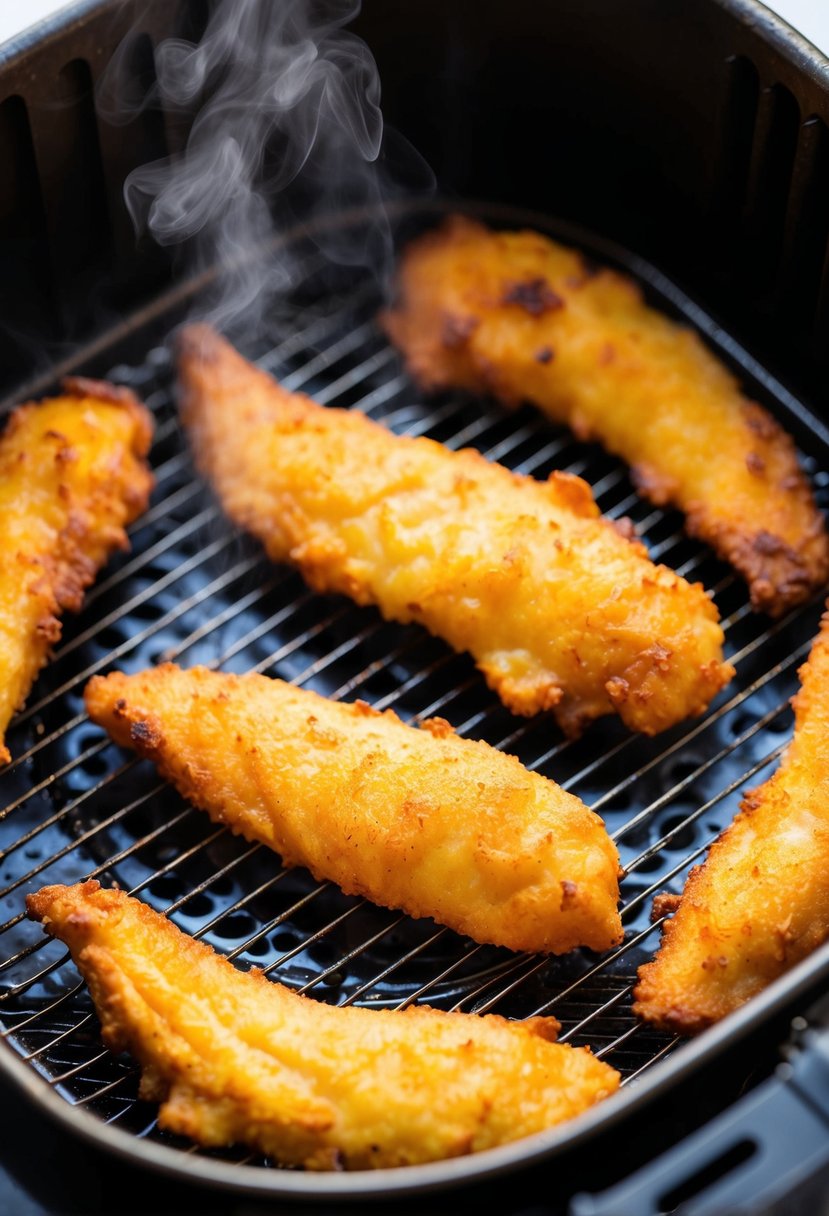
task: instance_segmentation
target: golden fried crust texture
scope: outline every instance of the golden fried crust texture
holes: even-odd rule
[[[304,865],[319,879],[334,880],[344,891],[419,917],[426,916],[480,941],[517,949],[560,953],[579,945],[605,950],[622,938],[617,905],[618,856],[599,816],[570,794],[485,743],[459,738],[443,720],[432,720],[419,729],[405,725],[391,710],[381,714],[364,704],[338,703],[257,674],[239,676],[167,665],[132,676],[117,673],[92,679],[86,690],[87,713],[119,743],[149,757],[182,794],[218,822],[277,851],[287,865]]]
[[[650,563],[644,548],[601,518],[588,487],[579,478],[555,473],[547,483],[513,473],[472,451],[453,452],[426,438],[400,438],[357,412],[322,408],[303,396],[288,393],[205,326],[185,329],[180,346],[182,413],[201,469],[212,481],[230,518],[259,537],[273,560],[294,562],[316,590],[342,592],[362,604],[375,604],[388,619],[419,622],[457,650],[470,652],[490,685],[513,712],[528,715],[551,709],[565,731],[575,735],[592,718],[616,711],[630,728],[652,734],[703,710],[734,670],[722,661],[723,636],[715,607],[699,584],[690,585],[667,568]]]
[[[761,787],[747,795],[733,824],[715,841],[704,864],[691,872],[675,916],[664,924],[662,945],[655,959],[640,969],[634,1009],[641,1019],[674,1032],[693,1034],[706,1028],[750,999],[829,937],[829,688],[829,615],[825,615],[808,661],[800,668],[801,689],[793,700],[795,723],[793,739],[778,769]]]
[[[28,914],[66,944],[91,990],[106,1043],[115,1052],[129,1050],[142,1066],[141,1097],[161,1103],[159,1125],[210,1147],[244,1143],[284,1164],[318,1170],[401,1166],[464,1155],[525,1137],[573,1118],[616,1090],[620,1075],[584,1049],[555,1044],[556,1020],[538,1017],[523,1022],[415,1007],[400,1012],[326,1005],[297,994],[254,971],[244,973],[138,900],[90,881],[73,887],[49,886],[27,898]]]
[[[741,395],[735,379],[693,333],[646,306],[635,283],[614,271],[589,267],[581,255],[533,231],[493,232],[473,220],[452,216],[442,227],[413,242],[401,257],[396,304],[381,318],[389,335],[403,353],[412,376],[426,389],[453,387],[491,393],[509,405],[529,400],[584,439],[596,439],[630,464],[639,491],[658,505],[673,504],[685,513],[689,532],[707,542],[747,580],[754,607],[777,616],[825,584],[829,576],[829,539],[790,438],[764,409]]]
[[[91,380],[77,379],[65,382],[63,396],[21,406],[13,412],[0,439],[0,763],[11,759],[2,737],[14,712],[21,708],[35,678],[61,632],[59,612],[80,609],[84,590],[113,551],[128,546],[124,529],[146,506],[153,481],[145,460],[153,433],[150,414],[128,390]]]

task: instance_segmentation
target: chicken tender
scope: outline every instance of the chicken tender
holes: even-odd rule
[[[166,664],[144,673],[93,678],[86,690],[87,712],[118,742],[151,759],[180,792],[214,820],[277,851],[286,865],[305,865],[317,879],[331,879],[346,892],[418,917],[429,917],[477,940],[521,950],[561,953],[581,944],[603,951],[621,940],[617,885],[618,855],[599,817],[574,796],[485,743],[461,739],[442,719],[429,720],[418,729],[405,725],[391,710],[381,714],[364,703],[338,703],[256,673],[240,676]]]
[[[51,886],[27,897],[28,916],[43,922],[46,932],[66,943],[90,990],[100,1020],[104,1042],[114,1052],[129,1051],[142,1065],[141,1098],[160,1103],[159,1126],[213,1148],[242,1142],[285,1165],[317,1170],[404,1166],[468,1154],[525,1137],[576,1116],[617,1090],[619,1073],[584,1050],[554,1043],[559,1024],[552,1018],[534,1017],[524,1022],[416,1007],[400,1011],[330,1006],[302,996],[254,971],[245,973],[138,900],[90,881],[72,887]]]
[[[807,661],[800,670],[801,688],[792,703],[795,711],[794,737],[779,767],[765,783],[745,797],[738,817],[713,845],[704,864],[691,872],[675,915],[665,923],[661,947],[655,959],[640,969],[634,1009],[641,1019],[671,1031],[692,1034],[702,1030],[749,1000],[829,937],[829,752],[825,743],[829,726],[829,613]]]
[[[146,506],[153,481],[145,460],[153,433],[150,414],[129,391],[103,383],[75,378],[65,383],[63,396],[15,409],[0,440],[0,764],[11,760],[2,738],[14,711],[21,708],[38,673],[61,632],[59,612],[80,609],[84,591],[113,551],[128,546],[124,529]]]
[[[467,218],[451,217],[441,228],[414,241],[404,252],[399,270],[397,303],[381,318],[389,335],[403,353],[410,372],[423,389],[459,388],[492,394],[508,405],[529,401],[584,439],[596,439],[629,464],[638,491],[658,505],[672,504],[685,513],[688,532],[710,544],[748,583],[753,607],[777,616],[808,597],[829,579],[829,539],[790,438],[768,412],[742,395],[734,378],[693,333],[645,305],[640,289],[627,276],[588,265],[580,254],[532,231],[494,232]]]
[[[645,549],[601,517],[587,485],[578,478],[556,473],[546,482],[515,474],[472,451],[453,452],[428,439],[399,437],[357,412],[320,407],[305,396],[288,393],[205,326],[186,328],[181,341],[182,412],[200,469],[211,479],[230,518],[262,540],[271,559],[295,563],[315,590],[347,594],[361,604],[375,604],[387,619],[419,622],[457,650],[470,652],[490,685],[513,712],[528,715],[550,709],[563,729],[574,736],[592,718],[615,711],[630,728],[652,734],[704,709],[734,671],[722,658],[723,635],[716,609],[702,588],[649,561]]]

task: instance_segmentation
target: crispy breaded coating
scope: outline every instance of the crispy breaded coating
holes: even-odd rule
[[[704,865],[691,871],[676,914],[664,924],[662,945],[654,960],[640,968],[634,1008],[641,1019],[677,1033],[696,1034],[750,999],[829,937],[829,682],[829,615],[824,615],[821,631],[800,671],[801,689],[793,699],[795,722],[793,739],[776,771],[762,786],[746,795],[735,821],[712,846]]]
[[[66,943],[92,994],[106,1045],[114,1052],[129,1051],[142,1065],[141,1097],[160,1103],[159,1126],[210,1147],[245,1143],[284,1164],[312,1169],[364,1169],[410,1165],[468,1154],[525,1137],[574,1117],[617,1090],[619,1073],[584,1050],[554,1043],[559,1023],[539,1016],[523,1022],[412,1006],[403,1011],[330,1006],[300,995],[254,971],[245,973],[136,899],[91,881],[70,887],[51,886],[27,897],[28,916],[43,922],[46,931]]]
[[[594,268],[578,253],[532,231],[496,232],[458,215],[412,243],[402,254],[395,305],[381,318],[389,335],[403,353],[410,373],[424,389],[459,388],[492,394],[508,405],[531,401],[556,421],[569,425],[580,439],[595,439],[628,463],[638,491],[658,505],[673,504],[685,513],[688,532],[708,543],[747,580],[753,606],[776,616],[808,597],[829,580],[829,539],[790,438],[768,412],[742,395],[734,377],[693,332],[645,305],[639,286],[616,271]]]
[[[513,712],[528,715],[550,709],[566,732],[576,735],[593,717],[616,711],[628,726],[651,735],[703,709],[734,672],[722,659],[723,636],[716,609],[702,588],[649,561],[645,549],[601,517],[586,483],[575,477],[554,473],[547,483],[513,473],[472,451],[453,452],[428,439],[399,437],[355,411],[320,407],[303,395],[288,393],[204,325],[184,330],[181,341],[182,414],[201,470],[212,481],[229,516],[260,539],[273,560],[294,562],[314,589],[345,593],[361,604],[375,604],[387,619],[418,622],[459,651],[470,651],[489,684]]]
[[[86,690],[87,712],[118,742],[151,759],[183,795],[218,822],[277,851],[287,865],[305,865],[316,878],[334,880],[344,891],[419,917],[426,916],[478,940],[521,950],[561,953],[579,945],[604,950],[621,940],[617,884],[618,856],[599,816],[546,778],[526,770],[518,760],[484,743],[459,738],[445,721],[433,719],[418,729],[406,725],[391,711],[380,713],[363,703],[338,703],[259,674],[239,676],[167,664],[143,673],[93,678]]]
[[[153,433],[150,414],[129,391],[105,383],[76,379],[65,382],[63,396],[21,406],[13,412],[0,439],[0,763],[11,759],[2,737],[14,712],[22,706],[37,675],[62,631],[58,615],[63,609],[79,610],[85,589],[114,550],[128,547],[124,527],[146,507],[153,480],[145,460]]]

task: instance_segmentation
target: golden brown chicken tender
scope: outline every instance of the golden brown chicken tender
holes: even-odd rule
[[[375,604],[388,619],[419,622],[459,651],[469,650],[490,685],[513,712],[527,715],[550,709],[566,732],[575,734],[594,717],[616,711],[630,728],[652,734],[704,709],[734,671],[722,658],[723,635],[716,609],[702,588],[649,561],[644,546],[623,536],[600,515],[587,485],[578,478],[556,473],[546,482],[515,474],[472,451],[453,452],[428,439],[399,437],[356,412],[320,407],[303,395],[289,393],[248,363],[206,326],[186,328],[181,343],[182,414],[201,470],[211,479],[230,518],[260,538],[273,560],[295,562],[315,590],[343,592],[362,604]]]
[[[472,1153],[521,1138],[573,1118],[616,1090],[620,1075],[584,1049],[554,1043],[558,1025],[553,1018],[531,1018],[524,1022],[416,1007],[397,1012],[353,1007],[337,1008],[301,996],[253,971],[246,974],[136,899],[91,881],[71,887],[51,886],[27,897],[28,914],[67,945],[95,1000],[105,1043],[113,1052],[130,1051],[142,1065],[141,1097],[161,1103],[159,1126],[213,1148],[243,1142],[284,1164],[312,1169],[364,1169],[415,1164]]]
[[[305,865],[317,878],[334,880],[344,891],[419,917],[426,916],[480,941],[522,950],[560,953],[582,944],[602,951],[621,940],[617,884],[618,856],[600,818],[576,798],[487,744],[460,738],[438,718],[415,730],[390,711],[381,714],[363,703],[338,703],[258,674],[238,676],[167,664],[144,673],[93,678],[86,690],[87,713],[119,742],[150,758],[183,795],[222,824],[277,851],[287,865]]]
[[[692,871],[675,915],[664,925],[662,945],[655,959],[640,969],[634,1011],[645,1021],[675,1032],[695,1034],[742,1005],[829,937],[829,706],[829,613],[807,661],[799,671],[802,687],[794,699],[795,723],[793,740],[773,776],[746,796],[735,822],[715,841],[703,866]]]
[[[637,489],[657,505],[673,504],[685,513],[689,533],[707,542],[747,580],[753,605],[776,616],[806,598],[829,579],[829,539],[791,440],[769,413],[742,395],[735,379],[693,333],[646,306],[635,282],[609,269],[595,269],[578,253],[532,231],[494,232],[471,220],[452,216],[441,228],[413,242],[403,253],[398,275],[398,300],[381,320],[417,382],[426,389],[454,387],[492,394],[508,405],[531,401],[556,421],[569,425],[581,439],[595,439],[629,463]]]
[[[14,712],[21,707],[37,674],[62,631],[58,615],[63,609],[79,610],[85,590],[114,549],[127,547],[124,529],[146,506],[153,480],[145,461],[152,435],[151,415],[128,390],[78,378],[65,383],[63,396],[20,407],[13,412],[0,441],[0,763],[11,759],[2,737]]]

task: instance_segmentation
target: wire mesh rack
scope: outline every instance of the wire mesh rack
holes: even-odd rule
[[[290,389],[305,391],[321,403],[360,410],[401,434],[430,436],[454,450],[468,445],[518,471],[543,478],[555,467],[585,477],[607,517],[630,517],[653,557],[709,588],[718,604],[736,677],[702,716],[651,740],[630,734],[619,722],[604,718],[578,740],[565,740],[548,714],[526,720],[510,716],[469,661],[417,627],[385,622],[375,610],[308,591],[296,572],[268,563],[257,544],[234,531],[194,470],[175,413],[174,371],[167,345],[145,349],[137,333],[134,359],[111,367],[108,378],[135,389],[157,418],[152,458],[157,484],[150,508],[130,529],[131,551],[113,561],[90,590],[80,616],[64,622],[63,638],[8,735],[13,761],[0,775],[0,1028],[5,1044],[67,1103],[143,1139],[260,1169],[271,1163],[240,1150],[206,1153],[158,1128],[155,1107],[139,1100],[136,1064],[103,1050],[92,1002],[65,950],[24,917],[24,895],[48,883],[95,878],[133,893],[236,962],[327,1002],[398,1008],[420,1001],[441,1008],[519,1017],[550,1013],[560,1019],[563,1041],[586,1045],[621,1071],[626,1087],[675,1050],[676,1041],[636,1022],[629,1007],[637,968],[657,947],[661,919],[650,919],[655,894],[681,891],[688,871],[734,814],[744,791],[768,775],[791,736],[790,700],[823,607],[818,599],[776,622],[752,612],[742,582],[682,530],[681,518],[638,499],[620,462],[523,407],[513,412],[457,392],[422,399],[376,324],[377,284],[361,280],[333,294],[315,278],[320,259],[309,254],[301,284],[273,317],[270,335],[242,349]],[[280,864],[278,856],[214,826],[159,779],[150,765],[120,751],[84,715],[82,693],[89,676],[114,669],[133,672],[163,660],[272,675],[338,699],[362,699],[411,721],[440,714],[465,736],[484,739],[577,794],[603,817],[622,857],[623,944],[602,957],[581,949],[561,958],[533,956],[477,944],[435,924],[376,907]],[[823,506],[829,490],[829,458],[817,442],[804,462]],[[645,279],[652,298],[683,316],[680,293],[667,299]]]

